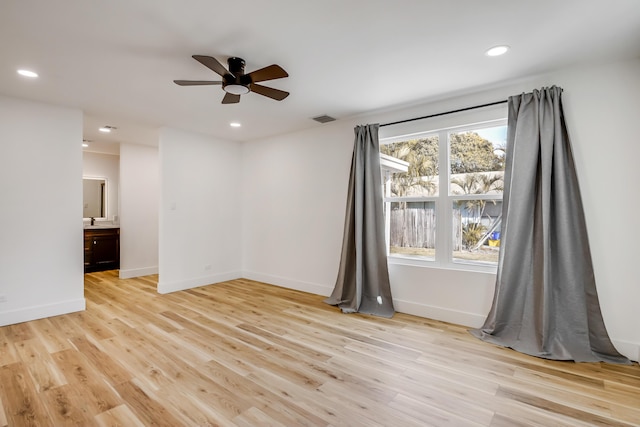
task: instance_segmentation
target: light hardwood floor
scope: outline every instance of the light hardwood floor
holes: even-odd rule
[[[548,361],[527,356],[476,340],[462,327],[402,314],[391,319],[340,314],[336,308],[323,304],[322,297],[245,280],[237,280],[164,295],[156,294],[156,276],[119,281],[116,272],[86,274],[87,311],[0,328],[0,426],[117,426],[411,426],[640,426],[640,367]]]

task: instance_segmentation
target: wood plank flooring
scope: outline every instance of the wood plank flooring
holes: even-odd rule
[[[545,361],[485,343],[474,338],[462,327],[402,314],[389,319],[339,313],[337,308],[322,304],[322,297],[246,280],[237,280],[164,295],[156,293],[157,275],[119,281],[116,271],[85,275],[86,311],[0,328],[0,426],[448,426],[640,426],[640,367]]]

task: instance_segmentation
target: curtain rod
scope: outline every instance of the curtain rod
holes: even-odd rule
[[[490,103],[468,107],[450,111],[439,113],[429,115],[415,118],[408,119],[382,124],[379,126],[382,127],[400,124],[420,120],[439,116],[451,114],[459,112],[481,108],[500,104],[507,103],[507,100],[501,100],[503,101],[498,101]]]

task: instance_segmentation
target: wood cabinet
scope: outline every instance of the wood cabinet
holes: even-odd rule
[[[98,229],[84,229],[84,273],[116,269],[119,269],[120,254],[119,253],[119,228],[100,228]]]

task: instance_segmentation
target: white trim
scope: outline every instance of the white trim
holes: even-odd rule
[[[145,276],[149,275],[158,274],[158,266],[153,266],[151,267],[139,268],[126,270],[120,269],[119,272],[119,279],[127,279],[137,277]]]
[[[507,124],[506,111],[504,116],[494,119],[472,123],[466,123],[462,125],[455,125],[429,129],[407,134],[402,134],[398,133],[388,137],[378,139],[381,146],[413,139],[426,138],[433,136],[438,136],[443,133],[458,133],[483,129],[505,125]]]
[[[398,312],[417,316],[429,319],[441,321],[463,326],[475,328],[482,326],[485,320],[486,315],[465,312],[454,310],[448,308],[432,306],[408,301],[393,299],[394,308]]]
[[[163,294],[174,292],[217,283],[243,278],[240,271],[234,271],[232,272],[223,273],[215,275],[199,277],[175,282],[163,282],[160,278],[157,288],[158,293]]]
[[[86,301],[84,297],[79,299],[69,300],[51,304],[46,304],[2,312],[0,312],[0,326],[4,326],[40,319],[66,314],[74,312],[83,311],[86,309]]]
[[[409,122],[381,128],[379,132],[379,138],[380,144],[387,144],[407,139],[414,139],[438,132],[444,130],[463,128],[467,126],[476,127],[485,127],[486,124],[497,121],[506,119],[508,111],[506,103],[489,107],[473,110],[437,117]]]
[[[640,362],[640,343],[635,343],[621,340],[617,340],[613,338],[610,338],[614,346],[618,351],[620,353],[628,358],[633,361]]]
[[[408,301],[393,299],[394,308],[398,312],[418,316],[424,318],[446,322],[470,328],[478,328],[482,326],[487,316],[485,315],[464,312],[441,307],[431,306]],[[640,344],[622,340],[618,340],[611,338],[612,343],[619,353],[636,362],[640,361]]]
[[[248,271],[243,271],[243,277],[247,279],[265,283],[272,285],[305,292],[323,296],[329,296],[333,290],[333,286],[300,281],[292,279],[260,273]]]
[[[397,254],[389,254],[387,257],[387,261],[389,265],[404,265],[414,267],[437,269],[459,271],[468,271],[482,273],[496,274],[497,270],[497,265],[488,263],[484,264],[480,262],[468,261],[464,262],[460,261],[453,261],[448,264],[439,262],[435,260],[428,259],[417,256],[413,257],[409,255]]]

